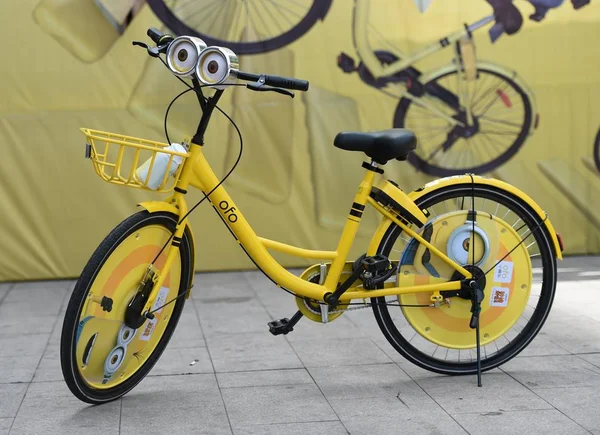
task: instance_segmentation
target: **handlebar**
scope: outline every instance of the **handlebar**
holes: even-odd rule
[[[174,39],[174,37],[168,34],[164,34],[159,30],[155,28],[149,28],[147,32],[147,34],[152,40],[154,42],[158,45],[171,43],[170,42]]]
[[[275,89],[264,88],[258,89],[264,85],[290,90],[307,91],[309,88],[309,81],[272,75],[247,73],[240,71],[236,74],[238,79],[256,83],[259,87],[248,85],[249,89],[256,90],[273,90]],[[146,46],[150,55],[156,57],[160,53],[166,53],[169,44],[174,40],[173,36],[166,34],[155,28],[148,29],[147,34],[157,46],[155,49],[147,47],[144,43],[134,42],[134,45]]]
[[[302,91],[308,91],[309,87],[309,81],[273,75],[261,75],[243,72],[239,71],[236,77],[241,80],[256,82],[260,82],[264,80],[263,84],[279,88]]]

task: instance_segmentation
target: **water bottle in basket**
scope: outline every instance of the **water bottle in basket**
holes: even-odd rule
[[[183,157],[177,155],[169,154],[161,152],[157,152],[155,157],[147,159],[136,171],[136,177],[138,181],[153,190],[158,190],[167,181],[169,177],[176,173],[179,166],[183,162]],[[174,143],[164,149],[166,150],[183,153],[188,152],[183,146],[177,143]],[[168,172],[167,178],[164,175]]]

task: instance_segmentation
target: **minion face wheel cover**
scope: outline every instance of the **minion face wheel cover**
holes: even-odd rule
[[[431,244],[473,273],[484,293],[484,299],[481,304],[480,326],[482,347],[505,335],[520,319],[528,303],[532,284],[532,266],[527,245],[513,227],[501,218],[485,213],[478,214],[474,222],[468,219],[467,209],[439,215],[424,227],[431,225],[428,236]],[[471,290],[465,287],[460,290],[441,293],[449,302],[436,307],[402,307],[403,314],[410,326],[426,340],[449,349],[475,349],[475,333],[469,326],[471,315]],[[428,284],[444,281],[461,280],[462,276],[435,255],[426,255],[426,247],[413,239],[407,244],[399,266],[397,278],[400,285],[414,285],[415,279],[421,284]],[[413,293],[398,296],[401,305],[429,305],[431,293]],[[475,255],[475,265],[472,264]]]

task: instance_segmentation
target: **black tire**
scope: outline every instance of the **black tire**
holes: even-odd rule
[[[232,50],[239,55],[247,55],[265,53],[281,48],[297,40],[310,30],[319,19],[323,19],[327,13],[331,4],[332,0],[314,0],[312,5],[304,17],[291,28],[283,31],[283,33],[264,40],[252,41],[245,42],[241,41],[225,40],[214,37],[198,29],[193,28],[184,22],[167,6],[163,0],[147,0],[148,4],[160,20],[172,31],[177,35],[195,36],[204,40],[209,46],[214,45],[223,46]]]
[[[185,297],[178,298],[165,330],[153,353],[149,356],[145,362],[130,378],[112,388],[104,389],[95,389],[89,386],[82,377],[76,365],[75,352],[76,348],[75,339],[82,308],[91,287],[97,275],[106,261],[123,240],[133,233],[149,225],[160,225],[172,232],[177,224],[178,217],[170,213],[162,212],[150,213],[146,211],[141,211],[127,218],[111,231],[98,247],[89,260],[75,286],[66,311],[61,334],[60,355],[63,375],[68,387],[75,396],[84,402],[92,404],[101,404],[120,398],[132,389],[147,375],[159,358],[167,345],[178,322],[185,303]],[[192,276],[192,269],[191,260],[192,256],[190,238],[186,232],[182,238],[180,247],[181,271],[180,285],[178,291],[178,296],[186,292]]]
[[[600,128],[596,136],[594,144],[594,160],[597,170],[600,171]]]
[[[538,245],[543,268],[542,281],[539,299],[533,313],[520,333],[512,332],[515,336],[502,350],[496,346],[497,353],[489,353],[482,351],[482,359],[481,366],[483,371],[490,370],[503,364],[513,358],[527,346],[537,334],[547,318],[553,302],[557,277],[555,252],[549,235],[545,226],[538,227],[542,220],[526,203],[509,193],[490,186],[476,184],[474,190],[476,198],[484,198],[488,201],[492,200],[502,204],[513,211],[530,228],[538,228],[533,235]],[[431,355],[416,347],[410,342],[414,337],[411,330],[406,335],[411,335],[410,340],[400,332],[392,318],[391,310],[398,310],[402,314],[401,308],[386,305],[386,298],[372,298],[374,314],[381,331],[392,346],[406,359],[424,369],[446,375],[464,375],[477,373],[477,366],[475,360],[465,361],[448,361],[433,356],[437,350]],[[422,197],[416,201],[420,208],[432,210],[434,206],[450,199],[463,197],[468,199],[472,193],[472,184],[463,184],[440,189]],[[401,228],[393,224],[385,234],[378,249],[378,254],[389,256],[392,248],[401,234]],[[400,316],[397,311],[393,311],[396,318]],[[502,338],[509,335],[508,330]]]
[[[422,133],[405,121],[409,111],[414,105],[410,99],[401,98],[394,115],[393,124],[395,128],[408,128],[415,132],[420,143],[416,150],[409,155],[408,160],[417,170],[433,176],[442,177],[467,173],[482,174],[492,171],[508,161],[518,152],[528,136],[533,120],[532,106],[527,93],[510,78],[494,71],[483,68],[477,68],[478,74],[486,74],[496,77],[510,87],[521,100],[523,105],[523,119],[519,121],[520,129],[515,132],[515,140],[503,150],[501,154],[494,156],[489,160],[485,160],[480,163],[466,164],[459,162],[455,165],[443,166],[430,162],[425,154],[419,154],[421,148],[425,152],[421,143],[423,136],[427,137],[428,132]],[[435,87],[441,79],[457,74],[456,69],[435,78],[425,84],[425,88]],[[484,146],[489,145],[490,137],[479,132],[473,134],[472,139],[479,138]],[[442,95],[438,100],[448,107],[449,113],[457,113],[456,108],[452,108]],[[445,138],[441,137],[440,142]],[[448,153],[453,152],[451,149]]]

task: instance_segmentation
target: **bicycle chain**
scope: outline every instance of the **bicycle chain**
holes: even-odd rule
[[[336,310],[328,311],[328,314],[332,314],[343,313],[343,312],[359,310],[360,309],[371,308],[373,305],[369,303],[365,303],[364,305],[349,307],[346,308],[341,310]],[[398,299],[395,299],[397,300],[390,303],[399,303]],[[314,310],[313,313],[317,314],[321,314],[320,313],[316,313]],[[324,304],[319,304],[322,305],[326,305]]]

